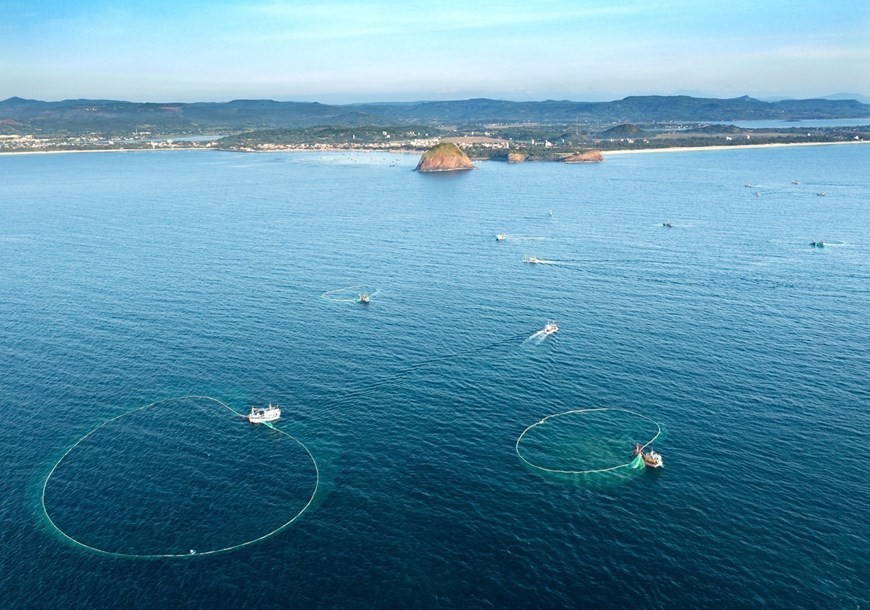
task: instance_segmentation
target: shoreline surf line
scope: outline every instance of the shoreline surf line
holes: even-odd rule
[[[181,148],[141,148],[69,150],[34,150],[0,151],[0,156],[47,154],[97,153],[166,152],[208,151],[234,153],[327,153],[404,154],[414,155],[423,154],[424,150],[413,150],[322,148],[314,149],[304,148],[244,151],[199,147],[201,148]],[[744,144],[648,148],[625,150],[607,150],[599,149],[603,156],[649,153],[689,152],[700,151],[775,148],[813,146],[846,145],[869,144],[870,140],[854,140],[850,141],[824,142],[787,142],[756,144]],[[552,162],[561,162],[557,159]]]
[[[858,140],[856,141],[826,142],[808,142],[751,144],[717,145],[690,147],[691,146],[675,147],[651,148],[607,151],[609,150],[601,150],[602,155],[606,156],[613,155],[638,154],[645,153],[666,153],[720,150],[778,148],[812,146],[869,144],[870,140]]]

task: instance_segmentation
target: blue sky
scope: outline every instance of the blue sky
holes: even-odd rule
[[[187,0],[0,0],[0,99],[16,96],[40,99],[96,98],[141,101],[225,101],[245,97],[337,103],[483,97],[517,100],[565,99],[606,101],[630,95],[683,93],[721,97],[811,97],[843,92],[870,95],[870,3],[866,0],[594,0],[479,0],[395,1]]]

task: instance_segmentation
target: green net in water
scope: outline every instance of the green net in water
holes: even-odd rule
[[[518,456],[529,467],[546,472],[562,474],[592,474],[645,468],[641,455],[633,456],[632,451],[638,443],[643,450],[661,436],[661,426],[649,417],[629,410],[614,408],[599,408],[574,410],[548,416],[526,428],[517,440],[515,448]]]

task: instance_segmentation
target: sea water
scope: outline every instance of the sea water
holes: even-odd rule
[[[855,145],[610,156],[599,165],[478,163],[478,170],[454,175],[415,174],[416,156],[380,154],[238,154],[202,151],[0,156],[0,451],[1,455],[0,603],[4,607],[418,607],[723,606],[860,607],[870,602],[866,470],[870,361],[870,147]],[[604,484],[532,471],[516,457],[515,442],[524,429],[550,414],[596,406],[627,409],[653,418],[666,432],[656,445],[665,468]],[[305,504],[316,480],[303,452],[225,410],[222,420],[186,395],[213,396],[242,413],[272,401],[283,407],[280,426],[311,450],[320,471],[314,501],[295,522],[260,542],[212,556],[149,560],[107,556],[76,546],[50,525],[41,501],[61,529],[92,544],[123,552],[200,550],[265,534]],[[45,486],[54,465],[83,435],[119,415],[71,452]],[[561,329],[543,340],[528,339],[552,318]],[[353,301],[358,291],[375,295],[367,306]],[[136,411],[162,399],[160,410]],[[527,255],[550,264],[523,263]],[[323,298],[333,290],[349,299]]]

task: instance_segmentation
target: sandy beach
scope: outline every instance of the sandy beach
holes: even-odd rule
[[[607,156],[631,154],[650,153],[662,153],[685,152],[748,149],[777,148],[786,147],[818,146],[822,146],[854,144],[865,144],[870,143],[870,140],[860,140],[856,141],[830,142],[808,142],[786,143],[750,144],[721,145],[690,147],[679,147],[653,148],[611,151],[602,150],[602,155]]]

